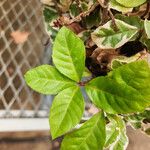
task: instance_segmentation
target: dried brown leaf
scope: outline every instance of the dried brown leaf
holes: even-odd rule
[[[21,44],[25,42],[25,40],[26,42],[30,33],[28,32],[22,32],[18,30],[13,32],[12,31],[11,36],[16,44]]]

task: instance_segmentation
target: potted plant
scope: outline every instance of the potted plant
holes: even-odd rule
[[[126,135],[126,124],[130,124],[135,128],[140,128],[149,135],[149,129],[143,129],[142,124],[150,122],[150,113],[149,109],[150,103],[150,67],[148,63],[150,44],[150,0],[144,0],[73,0],[43,0],[44,6],[43,12],[45,20],[45,26],[51,40],[52,46],[52,52],[53,66],[49,65],[43,65],[30,70],[25,75],[25,79],[28,85],[34,90],[43,94],[50,94],[55,96],[50,112],[50,128],[53,139],[65,135],[61,145],[61,150],[98,150],[108,148],[115,150],[123,150],[127,148],[128,143],[128,139]],[[83,96],[80,87],[84,88],[92,103],[98,108],[99,112],[92,116],[89,120],[80,122],[84,112],[85,104]]]

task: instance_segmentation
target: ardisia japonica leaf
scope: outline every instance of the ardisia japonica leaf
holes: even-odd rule
[[[143,30],[144,26],[144,21],[142,20],[141,19],[139,16],[126,16],[121,14],[117,14],[116,13],[115,18],[123,21],[128,24],[132,26],[134,26],[138,28],[138,30]]]
[[[145,29],[148,39],[150,39],[150,21],[146,19],[145,18],[144,25]]]
[[[37,67],[28,71],[25,75],[25,79],[29,87],[30,87],[34,90],[40,93],[45,94],[56,94],[66,88],[71,86],[75,85],[75,82],[69,79],[57,71],[57,69],[55,69],[55,67],[48,65],[43,65],[38,67]]]
[[[129,8],[133,7],[136,7],[141,5],[147,1],[148,0],[116,0],[117,2],[126,7],[131,7]]]
[[[131,12],[132,12],[133,8],[129,8],[125,7],[119,3],[115,0],[110,0],[109,4],[109,8],[111,8],[124,13]]]
[[[80,38],[75,35],[72,31],[65,27],[62,27],[56,37],[53,48],[53,53],[52,58],[53,56],[53,61],[57,69],[63,74],[69,78],[75,81],[80,81],[85,68],[85,48],[84,44]]]
[[[58,14],[56,10],[49,7],[45,7],[43,11],[43,15],[44,15],[45,22],[50,23],[52,22],[50,21],[52,21],[58,17]]]
[[[57,11],[54,7],[54,5],[55,5],[53,1],[49,2],[51,1],[46,1],[43,3],[47,5],[45,7],[44,5],[43,14],[45,22],[46,23],[44,23],[46,31],[50,38],[52,44],[54,42],[56,35],[57,34],[59,29],[58,27],[54,25],[54,21],[55,23],[56,21],[59,17],[59,13]]]
[[[90,82],[86,85],[86,90],[88,95],[94,104],[98,107],[102,109],[106,112],[114,114],[124,114],[129,113],[138,112],[142,111],[150,105],[150,92],[149,90],[150,86],[145,83],[150,83],[150,69],[146,61],[139,61],[137,62],[133,62],[122,66],[111,72],[108,76],[104,77],[100,77],[96,78]]]
[[[52,106],[50,110],[50,125],[52,137],[54,139],[62,135],[67,132],[74,127],[79,123],[84,111],[84,100],[82,96],[82,94],[79,87],[78,86],[74,86],[69,88],[68,88],[59,93],[54,99]]]
[[[72,132],[65,136],[65,137],[62,143],[61,150],[103,150],[103,149],[105,142],[106,135],[105,130],[105,121],[103,113],[99,113],[95,115],[92,118],[86,122],[78,129]]]
[[[111,147],[109,146],[116,141],[118,136],[119,136],[119,129],[117,123],[114,119],[109,120],[111,121],[106,125],[106,137],[105,148]]]
[[[142,122],[146,123],[150,123],[150,110],[145,110],[144,112],[136,114],[132,114],[127,116],[125,116],[125,120],[129,122],[129,123],[133,128],[138,129],[142,127]]]
[[[115,120],[117,123],[117,127],[119,130],[119,134],[116,141],[110,146],[110,150],[126,150],[127,147],[129,142],[128,143],[128,138],[126,134],[126,127],[125,123],[121,117],[116,117]]]
[[[138,32],[138,28],[137,28],[134,26],[132,26],[120,20],[116,19],[115,20],[116,24],[118,28],[118,29],[116,32],[113,28],[112,21],[107,22],[106,24],[97,28],[92,34],[92,39],[96,44],[99,47],[103,49],[113,49],[118,48],[125,44],[127,42],[131,40]]]

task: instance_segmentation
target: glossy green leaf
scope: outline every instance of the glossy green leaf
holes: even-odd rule
[[[128,113],[144,111],[143,110],[150,105],[150,85],[146,84],[150,82],[150,69],[146,61],[139,61],[137,62],[133,62],[122,66],[113,71],[108,75],[110,76],[96,78],[90,82],[86,85],[86,89],[87,93],[94,104],[98,107],[109,113],[115,114],[120,113],[124,114]]]
[[[53,53],[52,58],[53,56],[53,61],[57,69],[63,74],[69,78],[75,81],[80,81],[85,68],[85,49],[84,44],[81,40],[81,39],[76,36],[72,31],[65,27],[62,27],[56,37],[53,48]]]
[[[124,13],[130,12],[134,9],[133,8],[129,8],[125,7],[124,6],[119,4],[116,0],[110,0],[109,4],[109,8],[111,8]]]
[[[67,132],[74,127],[79,123],[82,117],[84,110],[84,100],[82,96],[82,94],[79,87],[78,86],[74,86],[64,90],[55,97],[50,110],[50,124],[51,132],[53,139],[58,137],[62,135]]]
[[[142,103],[141,101],[141,106],[142,104],[144,108],[145,105],[150,105],[150,84],[146,84],[150,82],[150,68],[149,64],[145,61],[144,60],[142,61],[138,61],[130,63],[119,68],[112,72],[112,77],[110,77],[118,83],[125,86],[125,85],[130,87],[139,92],[142,97],[144,97],[145,100]]]
[[[44,7],[43,13],[45,21],[45,22],[49,23],[58,17],[58,14],[56,10],[50,7]]]
[[[25,79],[28,85],[29,86],[34,90],[40,93],[45,94],[56,94],[62,90],[68,87],[75,85],[75,83],[71,80],[70,80],[58,72],[55,68],[55,67],[48,65],[44,65],[37,67],[33,69],[32,69],[25,74]]]
[[[128,143],[128,138],[126,134],[126,127],[125,123],[121,117],[116,117],[115,120],[117,123],[117,127],[119,131],[119,136],[118,136],[116,141],[111,145],[110,149],[113,150],[126,150],[129,142]]]
[[[150,21],[146,19],[145,18],[144,25],[145,29],[148,39],[150,39]]]
[[[92,34],[92,39],[96,44],[99,47],[103,49],[113,49],[118,48],[125,44],[125,43],[129,41],[137,34],[138,30],[139,29],[134,26],[132,26],[120,20],[116,19],[116,24],[118,28],[118,31],[115,31],[112,26],[112,21],[107,22],[106,24],[97,28]]]
[[[147,1],[148,0],[116,0],[117,2],[126,7],[136,7],[141,5]]]
[[[106,136],[105,129],[105,121],[104,117],[102,113],[98,113],[89,120],[83,124],[80,128],[72,132],[65,136],[65,137],[62,143],[61,150],[103,150],[103,148],[105,141]]]

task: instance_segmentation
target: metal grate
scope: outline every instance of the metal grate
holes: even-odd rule
[[[43,103],[44,97],[29,89],[26,85],[23,78],[24,73],[31,68],[43,63],[44,52],[44,48],[42,45],[41,40],[44,35],[41,13],[41,6],[40,1],[36,0],[0,0],[0,118],[9,117],[46,117],[48,114],[48,110],[49,106]],[[26,31],[30,32],[28,40],[23,44],[15,44],[10,35],[12,32],[17,30]]]

